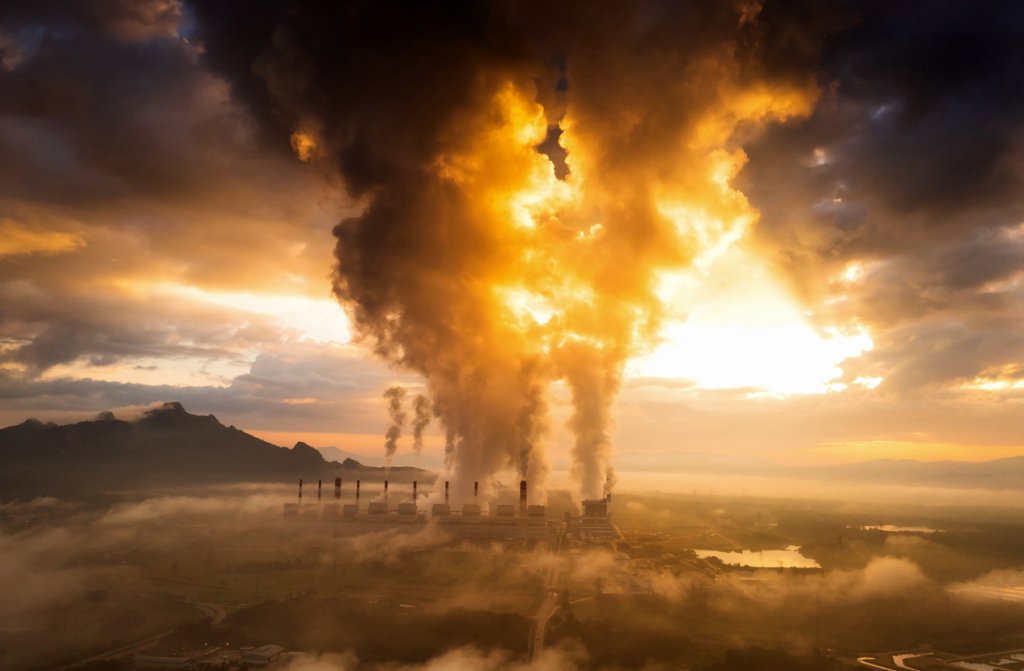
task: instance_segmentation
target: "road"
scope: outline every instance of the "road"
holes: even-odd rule
[[[111,659],[126,659],[134,655],[154,646],[175,630],[169,629],[118,648],[112,649],[64,667],[62,671],[74,669],[96,661]],[[211,624],[215,625],[223,621],[227,614],[226,609],[220,604],[182,600],[182,601],[196,608],[205,616],[210,619]]]
[[[174,630],[167,630],[150,636],[122,647],[106,651],[62,668],[63,671],[77,668],[96,661],[111,659],[123,659],[135,654],[155,645],[162,639],[171,633]]]
[[[547,624],[559,607],[558,600],[561,585],[565,570],[563,566],[555,565],[549,569],[544,582],[542,600],[534,619],[535,621],[530,642],[531,660],[539,658],[543,651]],[[560,553],[567,526],[563,522],[554,551],[556,555]]]
[[[549,620],[558,609],[557,596],[557,589],[546,594],[538,611],[535,616],[535,624],[533,630],[533,636],[531,642],[531,659],[535,659],[539,657],[543,651],[546,628]]]
[[[193,606],[197,609],[204,615],[209,618],[212,625],[216,625],[223,621],[227,615],[227,611],[222,605],[208,602],[199,602],[188,600],[183,600],[183,602]]]

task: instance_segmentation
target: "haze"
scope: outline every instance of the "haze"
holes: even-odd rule
[[[26,585],[5,614],[0,632],[30,632],[33,648],[8,659],[27,667],[129,659],[104,649],[159,634],[165,652],[199,643],[183,627],[198,606],[213,637],[227,627],[238,642],[283,641],[294,669],[427,664],[428,668],[621,667],[754,668],[753,663],[901,667],[913,634],[882,636],[886,598],[982,617],[963,595],[1017,588],[1018,548],[992,540],[1010,532],[1024,475],[1024,10],[1014,2],[887,3],[878,1],[364,2],[153,0],[8,0],[0,9],[0,419],[0,471],[6,578]],[[329,584],[333,628],[353,626],[340,603],[359,597],[365,622],[377,621],[383,567],[453,587],[410,604],[452,617],[393,655],[374,637],[293,636],[263,610],[300,611],[299,596]],[[846,638],[836,612],[829,631],[754,635],[738,604],[763,602],[806,625],[809,593],[835,611],[867,607],[873,618],[863,639]],[[998,640],[1017,648],[1010,608],[992,613],[999,635],[971,630],[957,650],[939,649],[954,620],[921,616],[933,658],[954,666]],[[318,506],[306,516],[310,483],[347,482],[335,504],[359,505],[351,481],[371,483],[383,527]],[[749,588],[725,554],[806,552]],[[36,639],[67,608],[102,625],[52,644]],[[634,659],[599,632],[625,623],[660,654]],[[224,576],[252,570],[277,574],[297,563],[274,595]],[[163,614],[115,642],[112,610]],[[160,560],[184,545],[206,553],[225,534],[235,549],[220,558]],[[127,576],[157,585],[127,606],[115,585]],[[558,615],[557,647],[544,652],[544,622]],[[439,556],[465,562],[464,584]],[[343,579],[320,569],[341,554]],[[853,550],[829,545],[849,528]],[[612,618],[607,594],[627,595]],[[573,597],[602,607],[572,611]],[[702,631],[684,644],[672,630]],[[263,549],[245,534],[273,535]]]

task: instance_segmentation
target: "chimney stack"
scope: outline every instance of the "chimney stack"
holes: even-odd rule
[[[321,500],[322,492],[322,480],[318,480],[317,499],[318,504]]]
[[[383,490],[384,494],[385,504],[387,504],[388,494],[389,483],[388,480],[384,480],[383,485]]]
[[[413,498],[413,499],[414,504],[417,500],[417,482],[415,479],[412,484]]]
[[[335,486],[334,495],[335,499],[341,499],[341,491],[342,481],[340,477],[335,477]]]
[[[444,491],[444,500],[445,504],[449,504],[449,481],[445,480]]]
[[[479,488],[478,487],[478,481],[474,481],[474,498],[478,497]]]
[[[361,481],[357,479],[356,484],[355,496],[357,506],[360,496],[360,489]]]
[[[527,482],[525,479],[520,481],[520,516],[526,516],[527,512]]]
[[[302,498],[303,492],[303,481],[300,477],[299,482],[298,496],[300,503]]]

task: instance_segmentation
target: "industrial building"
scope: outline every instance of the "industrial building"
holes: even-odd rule
[[[506,503],[494,505],[486,515],[479,501],[479,483],[474,482],[472,503],[465,503],[459,511],[452,508],[449,497],[449,481],[444,482],[444,503],[433,503],[429,510],[420,508],[418,481],[412,481],[411,498],[391,504],[390,481],[384,479],[382,492],[364,507],[361,503],[362,483],[357,479],[354,491],[354,502],[341,504],[342,480],[336,477],[333,503],[322,502],[322,481],[317,482],[317,498],[315,503],[303,503],[303,480],[299,480],[298,501],[283,504],[284,519],[297,519],[304,523],[313,522],[324,524],[338,525],[335,529],[369,526],[415,525],[434,520],[448,532],[461,537],[542,539],[553,531],[548,524],[545,505],[528,504],[528,486],[525,480],[520,482],[518,506]]]
[[[572,518],[567,515],[567,527],[570,532],[581,540],[597,542],[621,540],[622,535],[618,528],[612,523],[609,511],[611,500],[611,493],[600,499],[589,499],[582,502],[583,513],[580,517]]]
[[[250,667],[265,668],[283,658],[285,652],[283,647],[276,645],[265,645],[246,651],[242,655],[241,660],[244,665]]]
[[[197,668],[197,664],[195,659],[188,657],[177,657],[142,655],[135,655],[131,661],[131,668],[135,671],[162,671],[191,670]]]

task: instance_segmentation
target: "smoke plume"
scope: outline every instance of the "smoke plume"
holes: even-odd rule
[[[414,417],[412,425],[413,435],[413,449],[417,456],[421,454],[423,443],[423,433],[432,418],[432,411],[431,404],[428,398],[422,394],[417,394],[413,402]]]
[[[236,92],[268,118],[283,120],[299,158],[339,173],[351,195],[365,206],[361,214],[338,223],[334,288],[362,340],[385,360],[422,374],[447,436],[453,477],[485,484],[499,471],[512,470],[542,486],[548,386],[564,379],[572,395],[573,469],[584,497],[600,497],[614,456],[612,408],[627,360],[654,345],[679,272],[704,261],[753,223],[757,215],[730,182],[745,162],[736,131],[749,135],[762,123],[808,113],[817,89],[805,66],[816,47],[813,34],[779,43],[762,23],[787,19],[750,2],[616,2],[595,9],[591,3],[477,2],[432,3],[348,2],[325,9],[318,2],[262,2],[242,24],[209,5],[197,8],[208,61],[233,77]]]
[[[403,408],[403,404],[406,392],[403,387],[397,385],[388,388],[383,395],[387,402],[388,415],[391,422],[385,434],[385,455],[389,466],[397,449],[397,442],[400,437],[408,415]]]

